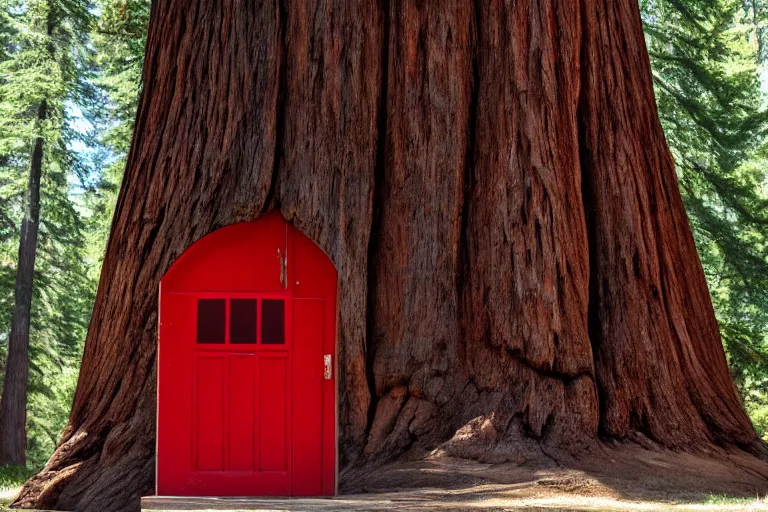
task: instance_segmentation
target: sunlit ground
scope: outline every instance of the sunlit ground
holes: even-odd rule
[[[442,492],[432,490],[426,493],[415,491],[411,497],[408,492],[394,496],[388,492],[380,497],[373,495],[364,495],[324,499],[297,499],[285,500],[263,499],[256,500],[218,499],[179,499],[165,508],[155,508],[150,504],[152,511],[191,510],[285,510],[289,511],[302,510],[332,511],[341,510],[384,510],[393,512],[415,510],[521,510],[614,511],[762,511],[768,511],[768,500],[761,498],[754,499],[721,495],[711,495],[699,502],[629,501],[615,498],[556,494],[525,498],[501,497],[473,499],[471,494],[465,494],[462,499],[456,499],[450,491]],[[0,489],[0,508],[6,510],[20,488]]]
[[[649,451],[631,443],[612,447],[604,446],[579,460],[579,468],[569,468],[548,457],[531,458],[521,463],[492,464],[437,455],[422,459],[396,461],[373,468],[362,468],[345,474],[345,488],[348,493],[332,498],[287,499],[283,498],[143,498],[142,505],[145,510],[228,510],[349,511],[365,510],[386,512],[455,510],[486,511],[536,510],[541,511],[768,511],[766,464],[742,452],[711,454],[707,457],[686,453],[661,450]],[[29,472],[0,471],[0,509],[6,509]]]
[[[0,490],[0,506],[6,507],[13,499],[18,492],[19,492],[20,488],[8,488]]]
[[[348,496],[331,499],[294,499],[286,500],[264,499],[253,500],[237,499],[200,499],[180,498],[170,502],[148,503],[146,508],[154,511],[189,510],[284,510],[341,511],[362,510],[395,512],[399,511],[432,510],[523,510],[612,511],[757,511],[768,510],[768,502],[764,499],[749,499],[719,495],[709,497],[700,502],[627,501],[608,497],[592,497],[573,495],[559,495],[524,498],[507,498],[473,499],[471,493],[458,500],[448,492],[440,496],[438,490],[427,493],[415,491],[394,494]]]

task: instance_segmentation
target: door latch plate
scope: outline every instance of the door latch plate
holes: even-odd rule
[[[326,354],[323,356],[324,366],[324,379],[329,381],[332,377],[332,358],[331,354]]]

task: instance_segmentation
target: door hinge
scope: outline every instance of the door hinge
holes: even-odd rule
[[[282,254],[280,248],[278,248],[277,251],[280,267],[280,282],[283,288],[287,290],[287,254]]]
[[[329,381],[332,377],[332,358],[331,354],[325,354],[323,358],[324,362],[324,379]]]

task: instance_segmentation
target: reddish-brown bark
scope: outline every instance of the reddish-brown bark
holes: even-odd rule
[[[325,250],[339,270],[340,447],[341,483],[359,466],[424,448],[487,461],[521,461],[533,445],[555,456],[577,455],[603,437],[644,440],[679,449],[739,447],[765,458],[766,453],[742,409],[730,379],[702,271],[679,194],[673,165],[658,121],[637,4],[633,0],[409,1],[183,2],[153,2],[142,93],[132,147],[109,242],[70,424],[48,465],[26,485],[16,504],[22,506],[113,510],[137,508],[139,495],[151,492],[153,477],[157,284],[170,265],[191,243],[217,228],[277,209]]]
[[[584,35],[582,63],[584,67],[579,118],[590,240],[592,296],[591,338],[595,352],[595,366],[601,401],[601,430],[608,436],[623,437],[635,430],[668,446],[684,446],[713,440],[764,450],[756,439],[731,382],[706,285],[678,189],[674,168],[655,111],[651,76],[636,5],[628,3],[597,2],[584,4],[584,25],[591,28]],[[616,47],[622,48],[622,60],[616,60]]]

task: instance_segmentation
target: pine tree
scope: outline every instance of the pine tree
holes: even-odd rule
[[[97,178],[90,186],[86,198],[88,217],[89,257],[95,262],[94,269],[100,271],[101,264],[119,188],[131,139],[138,101],[147,25],[149,16],[149,2],[145,0],[101,0],[96,3],[99,16],[93,27],[91,39],[96,50],[95,63],[99,72],[95,83],[105,96],[105,100],[100,111],[97,128],[98,136],[97,145],[99,149],[92,167],[99,170]]]
[[[0,65],[0,178],[4,208],[3,249],[5,253],[14,242],[18,244],[19,257],[3,261],[3,302],[14,303],[0,412],[0,463],[24,464],[26,456],[26,431],[28,426],[41,432],[49,430],[46,450],[55,442],[63,414],[51,415],[51,407],[41,406],[39,401],[60,402],[62,384],[54,377],[78,357],[90,305],[86,275],[82,263],[83,236],[80,216],[70,196],[72,185],[84,172],[71,147],[78,134],[70,128],[71,108],[88,99],[90,94],[85,67],[89,58],[83,34],[87,35],[91,16],[87,3],[75,0],[45,1],[6,1],[6,20],[10,27],[5,58]],[[9,267],[15,267],[17,291],[13,300],[8,292]],[[26,417],[28,386],[33,412],[28,422]]]

